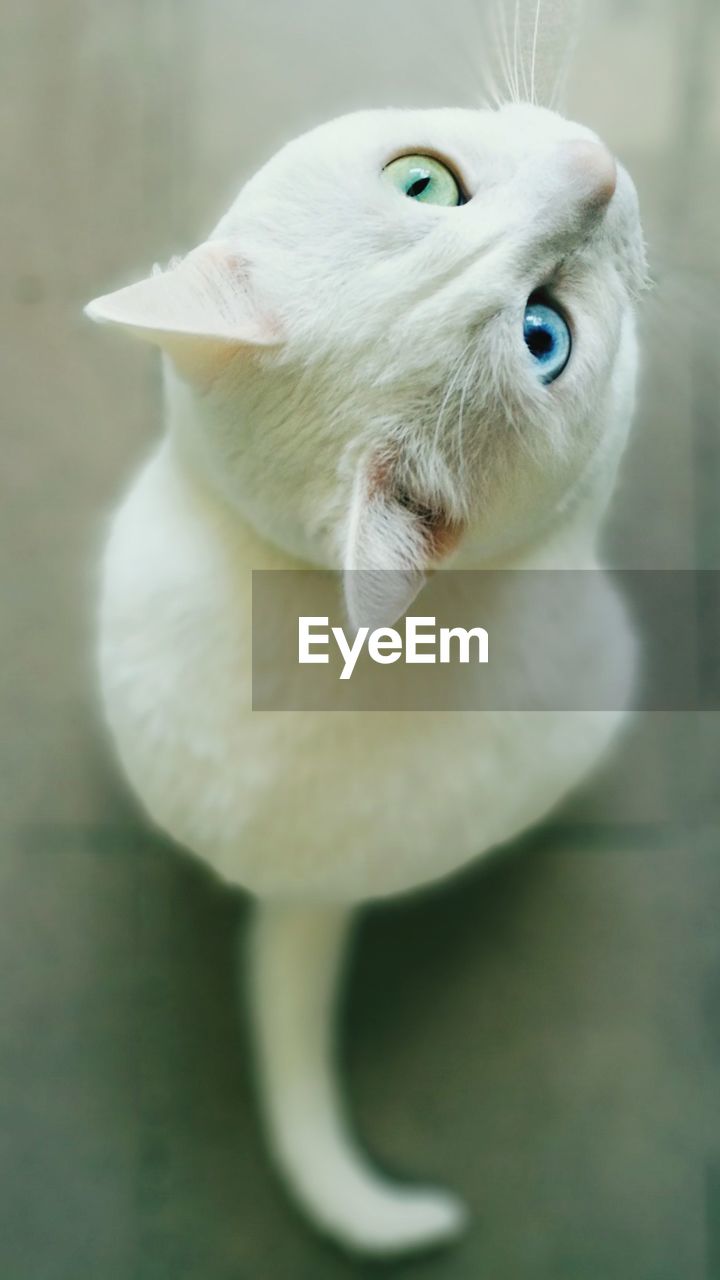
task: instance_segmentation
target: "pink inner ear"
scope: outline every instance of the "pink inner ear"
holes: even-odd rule
[[[426,550],[426,567],[430,568],[434,562],[441,560],[455,550],[463,533],[463,526],[458,522],[453,520],[444,512],[438,508],[418,503],[407,495],[399,494],[396,500],[415,517],[422,541]]]
[[[397,465],[390,458],[375,458],[361,474],[355,491],[345,564],[345,596],[350,620],[356,625],[390,625],[408,609],[424,584],[426,574],[456,547],[463,529],[436,506],[420,502],[397,481]]]
[[[203,244],[164,271],[157,270],[149,277],[90,303],[85,312],[93,319],[125,328],[166,351],[180,372],[189,378],[204,380],[215,375],[237,353],[277,345],[282,341],[279,329],[258,296],[253,265],[246,260],[233,242],[219,240]]]
[[[375,459],[368,470],[367,489],[368,501],[379,500],[388,505],[395,504],[413,520],[422,548],[423,567],[430,568],[435,561],[441,560],[455,550],[463,533],[462,523],[452,519],[440,506],[422,502],[408,492],[396,479],[397,465],[393,460],[384,457]]]
[[[206,304],[225,325],[229,333],[239,341],[251,345],[274,345],[281,340],[280,325],[258,302],[251,263],[230,242],[220,240],[207,242],[194,251],[188,258],[196,258],[206,294]]]

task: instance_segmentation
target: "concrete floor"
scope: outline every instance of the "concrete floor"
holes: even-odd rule
[[[82,302],[200,239],[244,175],[290,131],[358,102],[453,100],[461,2],[396,6],[391,40],[386,5],[315,0],[300,7],[220,0],[91,6],[79,1],[6,0],[0,139],[6,160],[0,262],[4,458],[0,566],[9,607],[3,618],[0,909],[0,1276],[10,1280],[325,1280],[374,1273],[314,1238],[287,1203],[266,1163],[253,1105],[245,1021],[238,1013],[236,952],[249,906],[148,829],[122,784],[98,721],[91,654],[95,569],[106,513],[159,429],[159,376],[151,353],[94,331],[80,317]],[[368,912],[361,920],[345,1014],[347,1075],[360,1130],[382,1165],[448,1181],[471,1201],[473,1229],[457,1249],[385,1271],[437,1280],[720,1280],[720,942],[715,925],[720,894],[717,716],[656,714],[638,720],[612,763],[543,830],[438,892]],[[717,284],[718,15],[709,1],[603,1],[575,63],[573,110],[606,135],[637,177],[660,285],[644,316],[646,366],[639,418],[608,535],[616,563],[658,567],[720,566],[716,350]]]

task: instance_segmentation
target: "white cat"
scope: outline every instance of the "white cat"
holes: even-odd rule
[[[101,669],[108,719],[128,776],[154,821],[230,880],[258,895],[253,941],[252,995],[265,1117],[274,1155],[297,1199],[320,1228],[348,1247],[384,1253],[428,1245],[457,1233],[465,1216],[460,1202],[445,1192],[395,1187],[372,1170],[350,1134],[333,1071],[333,1003],[352,905],[444,877],[541,817],[594,765],[623,719],[620,712],[253,713],[250,687],[251,569],[320,566],[345,570],[350,620],[402,614],[433,567],[596,568],[596,541],[632,416],[636,363],[633,304],[644,279],[644,250],[633,183],[591,131],[538,107],[516,104],[494,110],[376,111],[340,118],[289,144],[246,185],[209,240],[169,269],[90,304],[91,318],[120,325],[157,344],[166,355],[167,433],[114,519],[106,558],[101,623]],[[356,569],[395,569],[393,599],[368,599]],[[633,645],[620,604],[608,584],[603,604],[627,658],[629,690]],[[548,642],[564,653],[565,621],[547,617]]]

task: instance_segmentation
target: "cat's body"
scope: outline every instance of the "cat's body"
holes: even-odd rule
[[[554,805],[593,765],[623,716],[614,711],[354,712],[252,711],[252,571],[304,568],[260,538],[185,470],[170,442],[165,442],[147,465],[115,519],[107,555],[102,616],[102,677],[108,714],[126,771],[155,821],[224,876],[262,896],[351,903],[395,893],[440,878],[524,829]],[[628,693],[632,669],[632,640],[614,590],[608,582],[598,603],[606,628],[593,635],[597,617],[587,617],[587,634],[577,620],[549,613],[543,621],[543,647],[569,681],[575,650],[595,653],[595,696],[602,705],[597,672],[604,661],[612,681],[622,660],[617,647],[625,644]],[[576,517],[524,557],[504,562],[506,568],[596,569],[592,545],[578,534]],[[537,629],[529,631],[523,670],[532,673]],[[528,706],[536,691],[527,686]]]
[[[331,1010],[350,904],[412,888],[448,874],[540,818],[594,765],[622,720],[622,712],[253,712],[250,705],[251,570],[316,565],[346,569],[349,617],[400,615],[417,592],[428,567],[596,568],[596,540],[631,417],[636,363],[632,298],[642,274],[642,248],[632,186],[590,133],[530,106],[501,112],[370,113],[334,123],[289,146],[246,188],[209,243],[172,271],[93,304],[93,314],[150,335],[168,354],[169,437],[144,469],[114,521],[106,562],[102,615],[101,669],[108,715],[127,774],[155,820],[226,877],[261,897],[255,937],[254,1004],[265,1112],[274,1151],[299,1199],[320,1226],[345,1243],[376,1252],[430,1243],[457,1230],[462,1210],[443,1193],[395,1189],[370,1170],[349,1134],[332,1072]],[[554,288],[573,319],[573,358],[558,383],[540,388],[521,335],[525,301],[541,286]],[[379,181],[384,167],[409,152],[453,157],[470,199],[454,208],[419,208]],[[619,602],[608,584],[601,599],[614,640],[610,667],[626,666],[629,693],[634,645]],[[567,670],[578,642],[588,660],[582,623],[548,615],[545,646]],[[364,597],[354,570],[393,569],[391,599]],[[608,657],[599,646],[596,675]]]

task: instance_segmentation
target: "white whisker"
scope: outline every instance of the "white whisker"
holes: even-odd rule
[[[490,30],[493,43],[494,43],[499,63],[499,68],[504,81],[506,92],[506,97],[511,97],[510,58],[509,47],[507,37],[507,29],[500,11],[496,5],[493,12]]]
[[[519,53],[520,45],[520,0],[515,0],[515,19],[514,28],[512,28],[512,81],[515,87],[515,101],[520,102],[520,57]]]
[[[458,420],[456,435],[456,450],[458,457],[458,463],[461,473],[464,468],[464,459],[465,455],[464,444],[464,406],[469,387],[474,380],[480,357],[480,348],[478,347],[471,361],[466,375],[460,400]]]
[[[535,17],[532,46],[531,71],[531,81],[530,96],[532,104],[536,104],[536,82],[535,78],[539,25],[542,0],[537,0],[535,13]]]
[[[476,342],[474,334],[463,348],[459,356],[453,365],[442,400],[436,422],[433,441],[433,448],[438,449],[440,434],[450,400],[459,380],[462,370],[465,357],[471,346]]]

